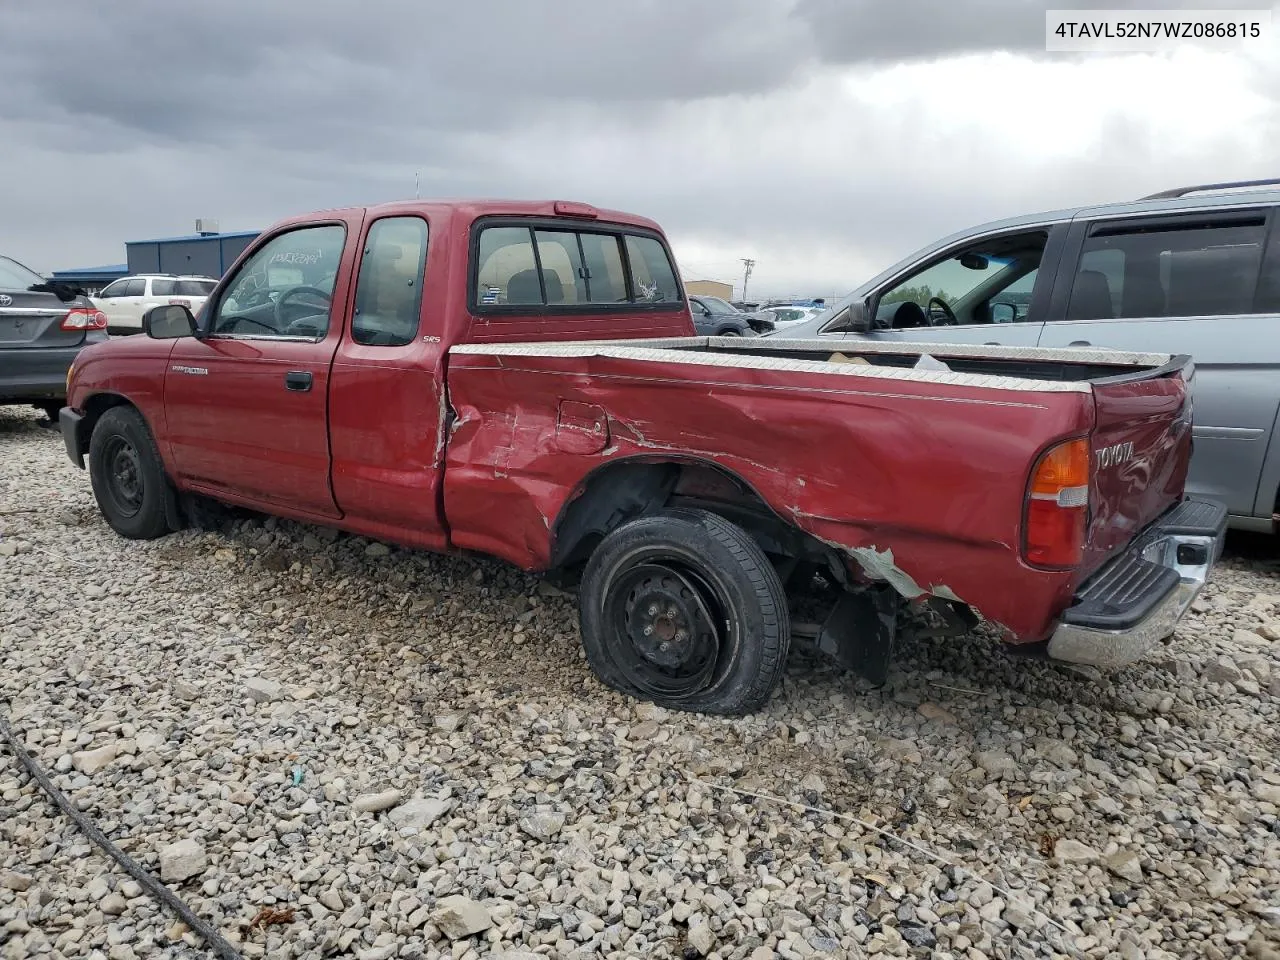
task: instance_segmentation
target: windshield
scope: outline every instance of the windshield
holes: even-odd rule
[[[705,305],[714,313],[737,313],[738,311],[728,302],[720,298],[714,297],[704,296],[700,298]]]
[[[8,257],[0,256],[0,289],[25,291],[34,285],[47,283],[45,278]]]

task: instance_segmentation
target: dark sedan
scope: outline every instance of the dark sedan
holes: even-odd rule
[[[80,350],[90,343],[107,340],[107,318],[78,290],[56,282],[51,282],[11,258],[0,256],[0,405],[29,404],[40,409],[55,423],[64,400],[68,370]]]
[[[775,327],[771,320],[758,314],[742,312],[721,298],[701,295],[689,296],[690,308],[698,335],[715,336],[754,336],[772,331]]]

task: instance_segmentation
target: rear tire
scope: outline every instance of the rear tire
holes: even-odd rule
[[[727,337],[738,337],[743,335],[738,330],[730,328],[720,331],[716,336]]]
[[[581,634],[588,661],[601,681],[615,690],[676,710],[725,715],[749,714],[763,707],[783,675],[790,641],[789,613],[781,580],[761,549],[742,529],[704,510],[681,509],[645,516],[624,524],[606,536],[591,556],[583,578],[580,599]]]
[[[88,464],[92,488],[100,510],[110,526],[120,535],[129,539],[154,539],[170,532],[168,502],[174,495],[151,433],[140,413],[130,406],[116,406],[105,412],[95,425],[90,442]]]

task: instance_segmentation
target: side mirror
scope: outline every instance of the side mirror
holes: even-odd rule
[[[150,309],[143,315],[142,322],[143,331],[148,336],[155,339],[174,339],[195,335],[197,331],[195,318],[188,307],[180,304],[165,304]]]
[[[1006,302],[997,302],[991,304],[989,310],[991,323],[1012,323],[1016,321],[1017,317],[1017,309],[1016,305]]]
[[[851,303],[844,309],[840,311],[834,319],[821,329],[818,333],[834,333],[845,332],[861,334],[866,333],[871,329],[871,320],[865,301],[859,300]]]

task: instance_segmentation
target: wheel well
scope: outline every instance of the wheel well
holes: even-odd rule
[[[82,422],[80,439],[81,453],[87,453],[90,440],[97,422],[109,409],[120,406],[133,406],[126,398],[118,394],[106,393],[99,393],[91,396],[85,401],[83,410],[84,418]]]
[[[708,461],[691,460],[641,461],[631,460],[610,464],[589,475],[567,502],[553,529],[552,566],[561,570],[584,562],[603,538],[625,522],[670,506],[693,506],[708,510],[743,528],[776,563],[809,560],[829,569],[843,583],[846,578],[845,566],[832,548],[818,541],[778,515],[750,485],[728,470]]]

